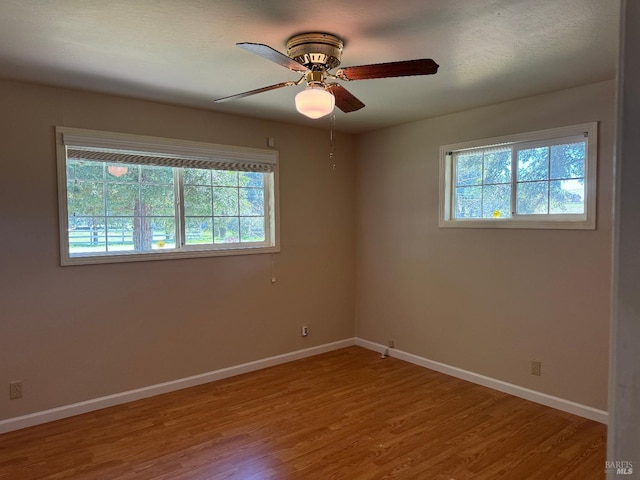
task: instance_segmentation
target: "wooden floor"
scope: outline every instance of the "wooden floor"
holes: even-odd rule
[[[357,347],[349,348],[200,386],[9,433],[0,436],[0,479],[22,480],[69,479],[208,479],[323,479],[404,479],[449,480],[480,479],[549,480],[554,478],[584,480],[604,478],[606,429],[603,425],[457,379]]]

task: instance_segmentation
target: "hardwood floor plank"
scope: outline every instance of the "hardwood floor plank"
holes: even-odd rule
[[[437,480],[498,479],[529,480],[570,479],[583,480],[604,479],[606,426],[391,358],[382,359],[375,353],[355,346],[283,365],[54,422],[0,435],[0,479],[25,480],[91,479],[118,480],[282,480],[377,480],[384,479]]]

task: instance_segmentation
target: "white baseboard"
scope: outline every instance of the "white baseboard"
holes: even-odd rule
[[[119,393],[0,421],[0,433],[4,433],[109,407],[222,379],[258,370],[354,345],[382,353],[388,347],[359,338],[351,338],[327,344],[296,351],[172,381]],[[602,423],[607,425],[608,413],[604,411],[488,377],[431,360],[396,349],[389,349],[389,356],[506,393]]]
[[[574,402],[505,382],[431,360],[393,348],[388,350],[388,355],[408,362],[477,384],[487,387],[557,409],[605,424],[608,424],[608,412]],[[354,344],[381,353],[388,349],[384,345],[368,341],[357,337]]]
[[[102,397],[9,419],[0,420],[0,433],[4,433],[105,408],[141,399],[190,387],[207,383],[281,364],[354,345],[355,339],[351,338],[344,340],[296,351],[209,372],[172,381],[128,391]]]

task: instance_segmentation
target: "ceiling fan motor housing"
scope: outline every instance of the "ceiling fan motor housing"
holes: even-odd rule
[[[287,55],[294,60],[312,70],[322,69],[327,70],[333,69],[340,65],[341,57],[344,45],[343,40],[334,35],[323,33],[304,33],[290,38],[286,43]]]

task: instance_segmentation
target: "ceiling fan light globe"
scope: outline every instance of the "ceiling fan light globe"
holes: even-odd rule
[[[309,86],[295,96],[295,101],[296,109],[302,114],[310,118],[315,119],[320,118],[329,114],[334,110],[335,102],[334,95],[320,86]]]

